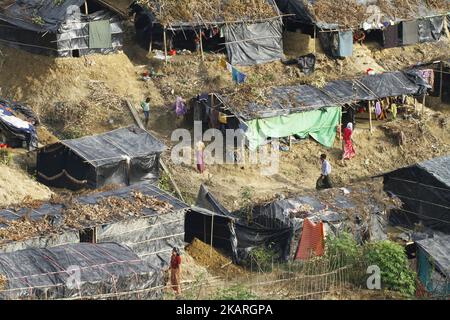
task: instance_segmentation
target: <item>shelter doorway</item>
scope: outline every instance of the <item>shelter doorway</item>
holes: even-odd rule
[[[87,228],[79,231],[80,242],[83,243],[97,243],[97,234],[95,226],[94,228]]]
[[[72,50],[72,57],[78,57],[76,58],[80,57],[80,50],[78,49],[74,49],[76,50]]]

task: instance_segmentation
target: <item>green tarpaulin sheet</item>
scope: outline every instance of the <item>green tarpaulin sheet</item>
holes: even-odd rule
[[[93,49],[112,48],[112,42],[111,29],[109,20],[103,20],[99,21],[95,21],[89,22],[89,48]]]
[[[267,138],[278,138],[287,137],[293,135],[297,135],[305,139],[308,135],[326,147],[332,147],[336,136],[337,126],[341,117],[341,107],[328,107],[323,109],[291,114],[286,116],[280,116],[269,118],[252,120],[247,122],[248,128],[246,135],[249,142],[249,148],[253,150],[265,143]]]

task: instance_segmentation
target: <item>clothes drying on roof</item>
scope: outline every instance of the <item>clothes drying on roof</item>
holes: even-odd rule
[[[28,149],[32,150],[38,147],[38,139],[36,130],[35,126],[31,123],[20,118],[14,113],[9,103],[4,100],[0,102],[0,132],[2,136],[2,140],[1,143],[5,143],[13,147],[22,147],[25,142],[28,148]]]

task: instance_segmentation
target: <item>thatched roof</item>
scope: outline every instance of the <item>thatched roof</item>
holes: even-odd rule
[[[319,24],[326,24],[350,27],[357,27],[363,22],[369,19],[375,15],[381,15],[384,19],[395,21],[416,19],[422,17],[445,14],[450,11],[450,1],[446,0],[341,0],[337,1],[333,0],[286,0],[290,3],[289,10],[296,10],[297,15],[303,18],[308,18]],[[279,3],[285,3],[285,0],[280,0]]]
[[[137,3],[151,11],[159,22],[164,25],[176,25],[181,23],[195,25],[208,25],[216,23],[226,23],[263,20],[270,19],[279,16],[279,12],[273,0],[173,0],[138,0]]]

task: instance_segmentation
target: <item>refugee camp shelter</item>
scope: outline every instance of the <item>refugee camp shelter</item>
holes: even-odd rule
[[[428,89],[427,85],[416,71],[411,70],[407,72],[389,72],[366,76],[360,79],[331,81],[322,88],[306,85],[289,86],[270,89],[263,95],[256,96],[246,91],[234,93],[227,95],[214,94],[199,96],[194,107],[194,120],[204,122],[204,127],[221,128],[220,113],[227,115],[226,129],[243,129],[250,149],[255,149],[265,143],[269,138],[286,138],[290,136],[295,136],[301,138],[311,137],[326,147],[331,147],[334,143],[338,126],[341,122],[342,110],[358,102],[376,101],[386,97],[411,96],[417,96],[423,94]],[[372,112],[371,105],[368,110]]]
[[[450,105],[450,60],[442,60],[440,61],[434,61],[430,63],[423,63],[415,67],[424,73],[429,75],[431,88],[429,94],[431,98],[427,101],[433,102],[440,107],[441,104],[446,105]]]
[[[417,246],[417,271],[419,280],[425,289],[429,297],[448,299],[450,292],[450,235],[434,235],[433,237],[421,240],[416,242]]]
[[[306,224],[324,224],[324,234],[336,235],[345,231],[353,235],[357,241],[361,243],[367,240],[382,240],[387,238],[386,228],[388,211],[399,206],[398,199],[388,197],[383,191],[382,179],[375,179],[345,188],[337,188],[316,192],[306,192],[300,195],[294,195],[259,204],[254,204],[250,217],[242,217],[241,211],[229,212],[202,184],[197,200],[196,206],[207,210],[194,209],[186,215],[186,241],[195,237],[218,248],[231,252],[236,262],[241,263],[245,260],[252,248],[263,246],[269,246],[279,254],[279,259],[283,261],[294,260],[302,244],[301,238]]]
[[[108,243],[96,244],[81,243],[77,244],[67,244],[51,248],[30,248],[14,252],[0,254],[0,296],[1,300],[42,300],[65,299],[73,300],[90,299],[158,299],[163,295],[159,286],[163,283],[161,270],[155,268],[141,259],[127,247],[116,243]]]
[[[220,51],[225,47],[230,63],[234,65],[250,65],[268,62],[281,59],[283,55],[282,36],[282,20],[278,9],[273,0],[235,1],[213,0],[173,1],[149,0],[147,5],[141,5],[135,2],[131,5],[131,11],[135,13],[135,26],[138,43],[148,50],[158,48],[167,51],[173,49],[186,49],[192,51],[198,50],[202,52],[206,50],[215,52]]]
[[[15,1],[2,1],[0,11],[0,43],[29,51],[33,53],[64,57],[77,57],[95,53],[106,53],[115,52],[122,49],[123,16],[101,0],[17,0]]]
[[[34,208],[28,207],[0,210],[2,236],[0,240],[0,252],[12,252],[30,248],[50,248],[66,244],[93,243],[99,244],[113,242],[126,246],[142,259],[149,263],[155,268],[161,269],[169,264],[172,248],[176,246],[182,248],[184,244],[185,214],[189,207],[182,202],[148,182],[144,182],[131,186],[75,197],[63,202],[54,201],[46,203]]]
[[[390,220],[393,224],[404,226],[410,229],[414,229],[415,224],[421,224],[427,228],[447,233],[450,233],[450,156],[447,155],[393,171],[384,175],[384,190],[392,194],[401,199],[403,206],[391,213]]]
[[[330,55],[336,57],[352,56],[354,33],[364,32],[367,40],[375,40],[381,43],[385,48],[439,40],[443,33],[444,20],[450,9],[449,1],[443,0],[430,2],[422,0],[412,3],[407,2],[365,1],[352,0],[336,1],[322,0],[318,1],[304,0],[276,0],[277,5],[282,12],[290,15],[286,17],[288,30],[300,30],[311,33],[311,28],[313,37],[318,36],[325,51]]]
[[[164,144],[146,131],[136,126],[130,126],[94,136],[88,136],[77,139],[65,140],[39,149],[37,159],[37,172],[39,181],[49,186],[72,189],[91,188],[98,188],[110,184],[132,184],[143,180],[156,181],[159,176],[159,163],[160,155],[165,148]]]
[[[0,98],[0,143],[12,148],[25,147],[30,150],[35,150],[38,146],[38,138],[36,130],[36,126],[39,125],[39,117],[33,112],[31,108],[23,104],[5,99]]]

